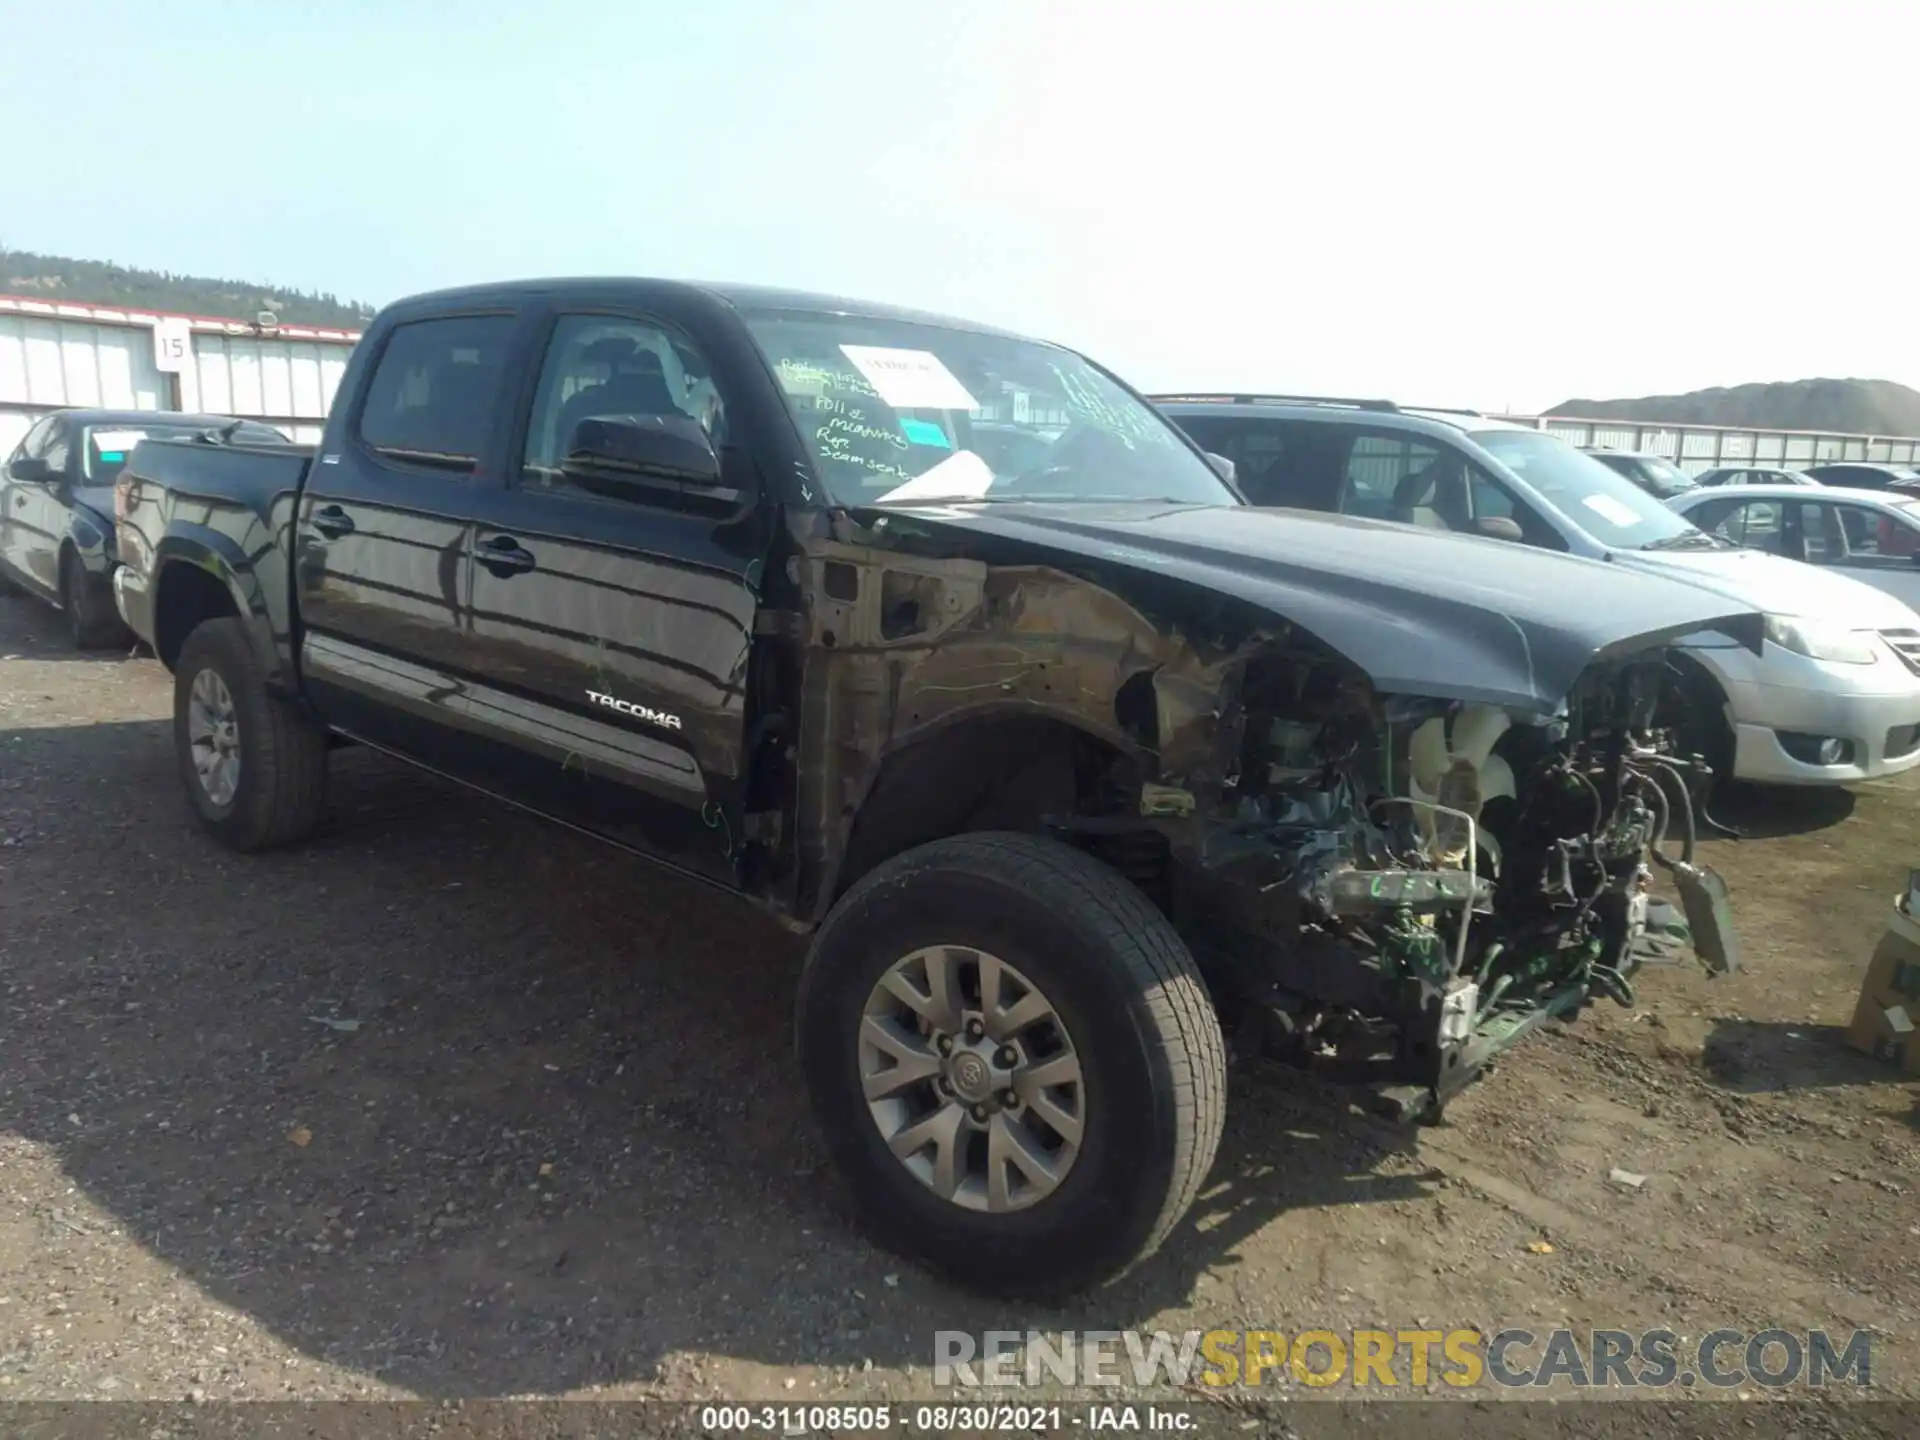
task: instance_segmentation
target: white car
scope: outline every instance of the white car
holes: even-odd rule
[[[1920,494],[1822,487],[1817,497],[1790,485],[1722,487],[1710,493],[1692,491],[1668,500],[1669,505],[1701,528],[1742,546],[1821,566],[1887,592],[1920,611]]]
[[[1501,538],[1692,582],[1769,617],[1760,655],[1709,635],[1687,637],[1678,650],[1694,700],[1682,720],[1698,730],[1690,741],[1720,773],[1769,784],[1835,786],[1920,767],[1920,614],[1894,596],[1834,569],[1744,548],[1703,530],[1594,457],[1541,430],[1467,412],[1403,409],[1389,402],[1277,397],[1161,396],[1160,407],[1205,450],[1234,461],[1241,490],[1256,504],[1325,510]],[[1731,491],[1705,488],[1685,496],[1690,505],[1728,500]],[[1800,497],[1842,494],[1824,487],[1794,491]]]

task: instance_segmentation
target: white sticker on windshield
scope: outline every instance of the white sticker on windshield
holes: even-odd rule
[[[936,355],[928,351],[852,345],[841,345],[840,349],[871,383],[881,399],[895,408],[923,408],[972,411],[979,408],[976,401]]]
[[[960,451],[950,456],[913,479],[880,496],[874,503],[884,504],[923,500],[978,499],[986,494],[995,478],[992,470],[979,456],[970,451]]]
[[[138,430],[93,431],[92,440],[97,450],[103,453],[128,451],[146,437],[146,432]]]
[[[1643,523],[1642,518],[1629,506],[1609,495],[1601,494],[1582,497],[1583,502],[1588,508],[1614,524],[1623,527],[1631,527]]]

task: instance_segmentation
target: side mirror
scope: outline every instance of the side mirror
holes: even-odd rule
[[[51,484],[57,477],[45,458],[31,457],[17,457],[10,464],[9,473],[12,480],[32,484]]]
[[[591,418],[577,425],[568,441],[563,468],[569,479],[587,491],[618,499],[645,500],[643,492],[727,501],[738,499],[738,491],[724,487],[722,463],[704,428],[696,421],[679,416],[629,415]]]
[[[1525,536],[1521,526],[1514,520],[1508,517],[1484,516],[1474,520],[1472,527],[1473,533],[1488,538],[1516,542],[1524,542]]]
[[[1237,476],[1236,467],[1233,461],[1221,455],[1211,452],[1203,452],[1210,464],[1221,477],[1231,483],[1235,483]]]

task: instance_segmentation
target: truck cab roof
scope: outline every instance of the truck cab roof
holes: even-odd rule
[[[717,301],[735,309],[786,309],[893,321],[1033,341],[1034,337],[956,317],[883,303],[801,290],[726,282],[705,282],[653,277],[579,276],[510,281],[449,288],[408,297],[385,308],[394,314],[518,303],[533,298],[622,297],[638,303],[656,303],[665,298]]]

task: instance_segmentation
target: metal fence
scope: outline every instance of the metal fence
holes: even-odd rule
[[[1614,420],[1595,420],[1555,417],[1515,417],[1579,446],[1641,452],[1663,456],[1690,473],[1737,465],[1791,469],[1827,462],[1855,462],[1909,465],[1920,463],[1920,439],[1911,438],[1730,427],[1682,426]]]

